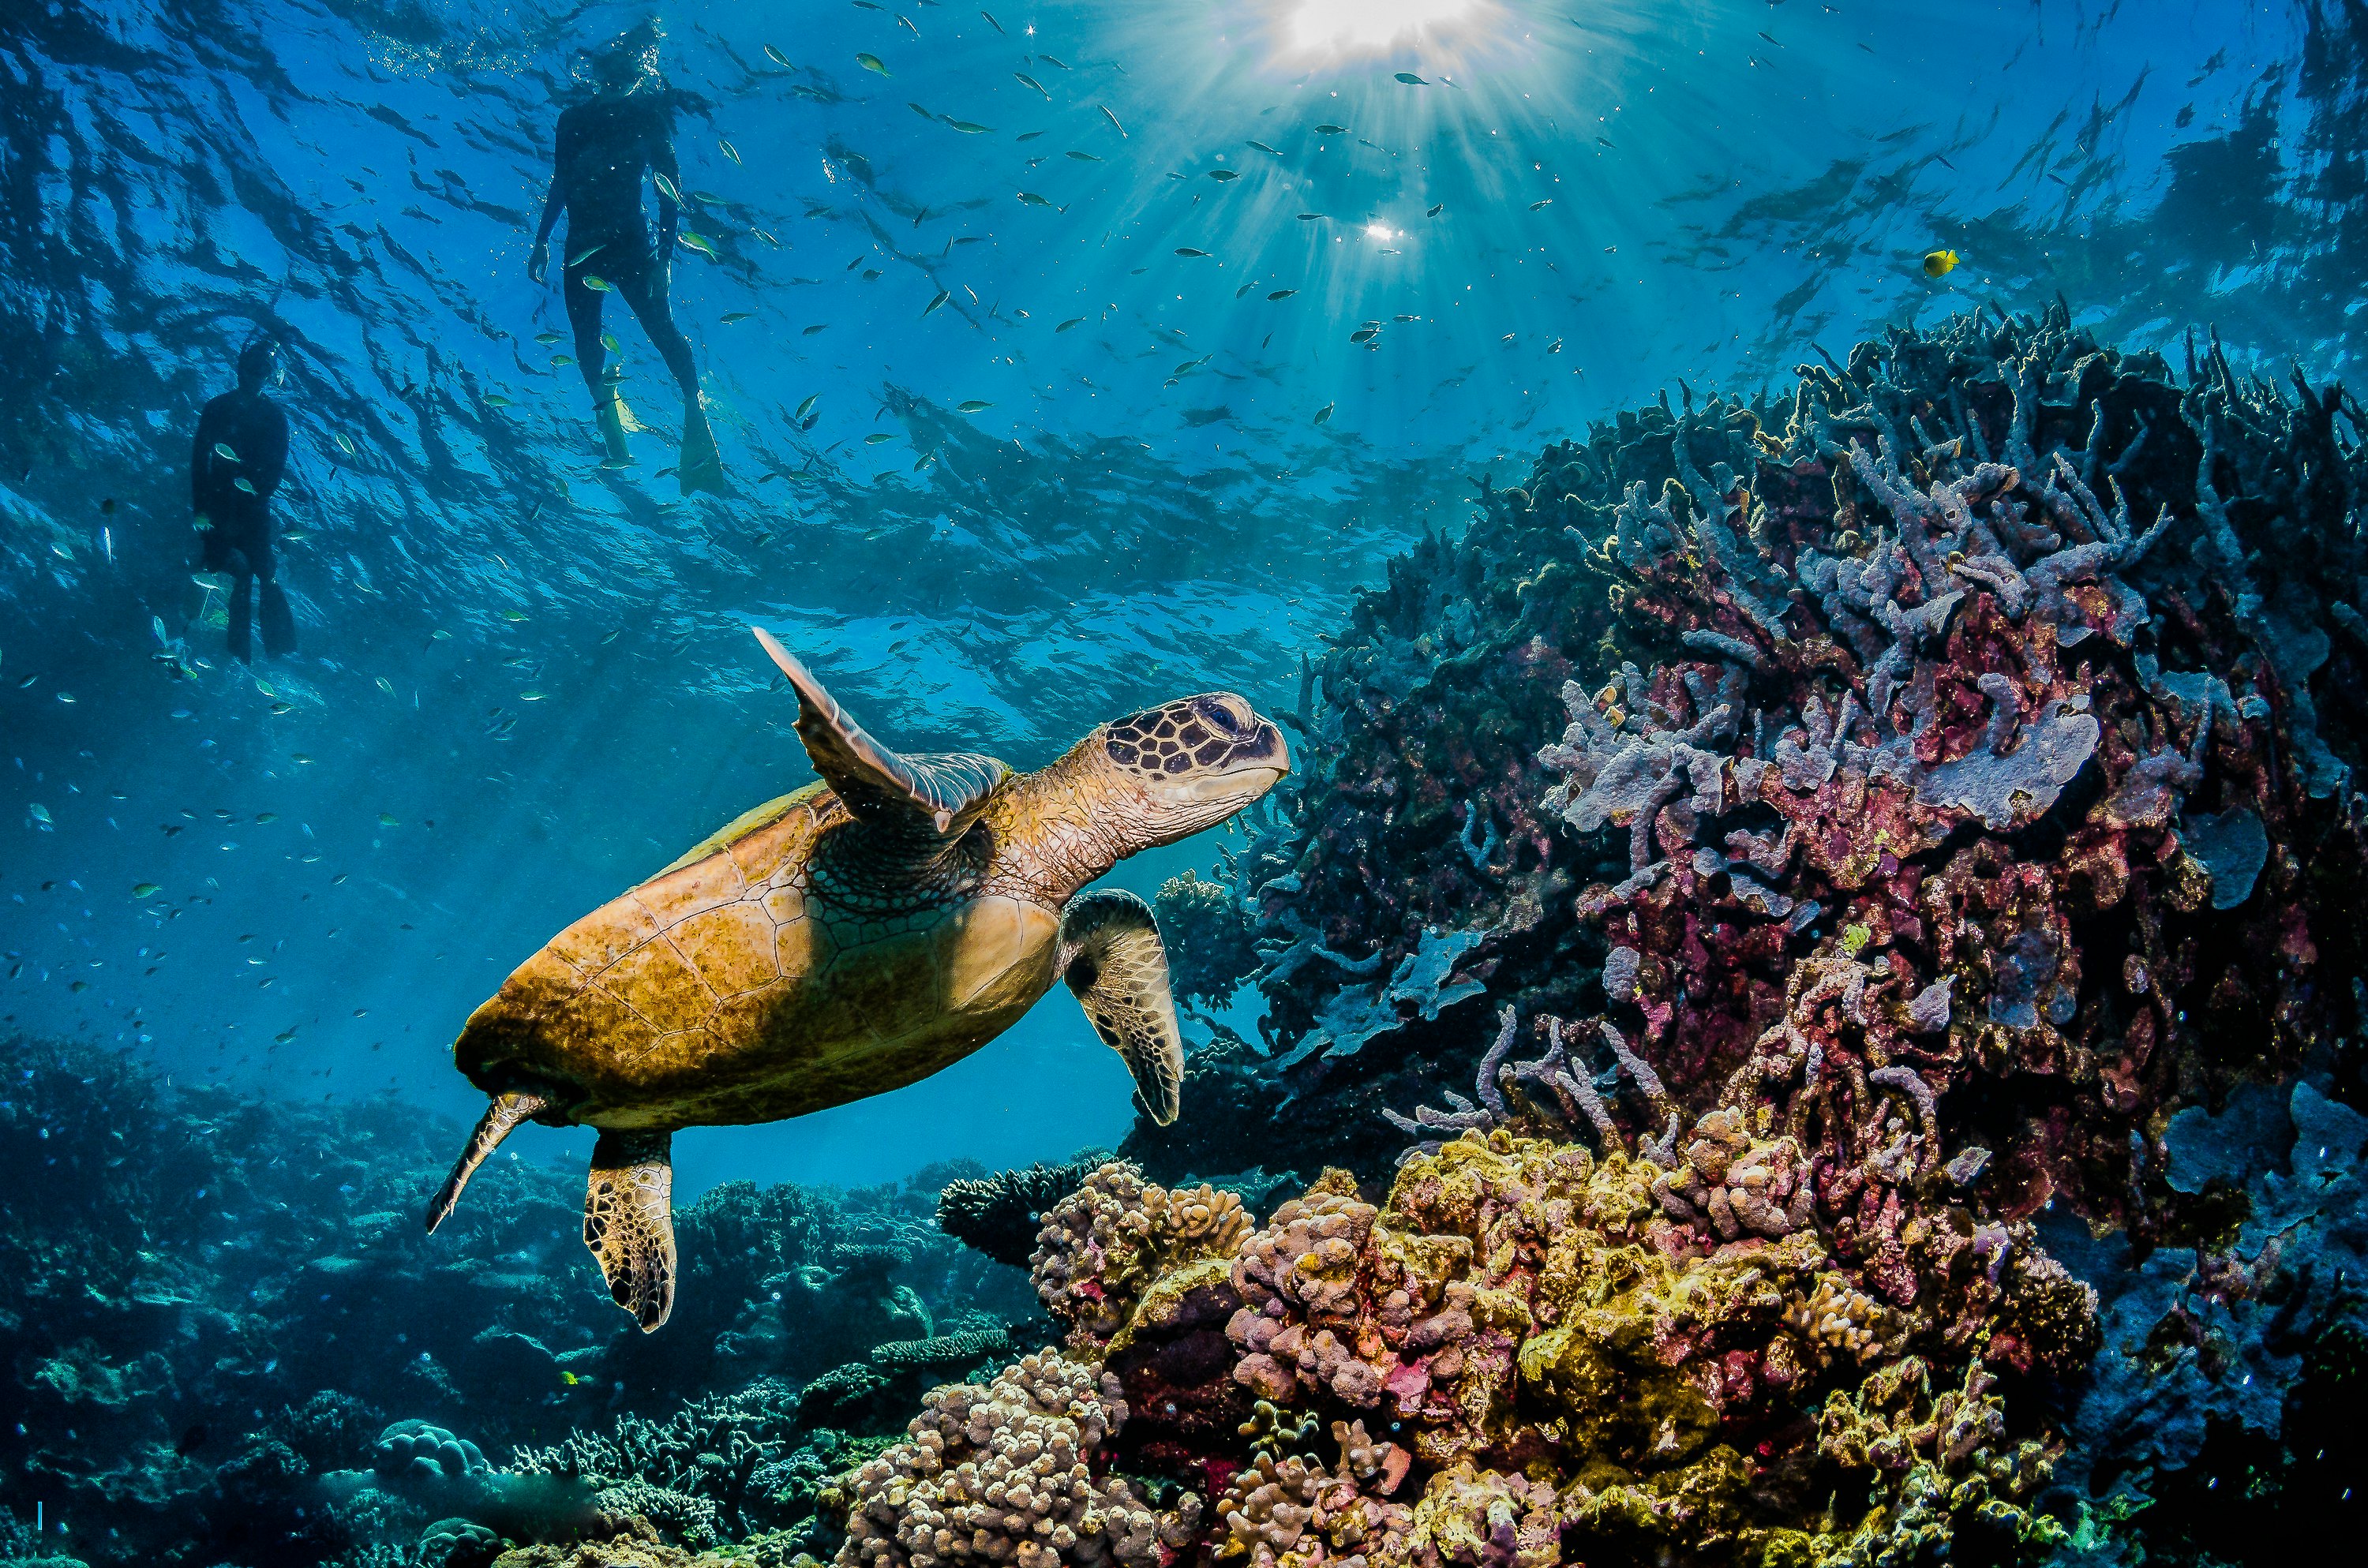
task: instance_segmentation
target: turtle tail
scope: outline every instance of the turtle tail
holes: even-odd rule
[[[454,1209],[462,1191],[476,1169],[519,1123],[549,1108],[552,1102],[543,1094],[511,1089],[496,1096],[476,1125],[454,1167],[428,1208],[426,1218],[426,1228],[431,1234]]]

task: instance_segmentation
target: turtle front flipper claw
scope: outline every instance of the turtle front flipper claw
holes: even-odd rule
[[[677,1258],[670,1215],[671,1181],[670,1131],[602,1130],[596,1144],[589,1172],[583,1239],[601,1267],[614,1301],[632,1316],[644,1333],[655,1331],[669,1315],[673,1298]]]

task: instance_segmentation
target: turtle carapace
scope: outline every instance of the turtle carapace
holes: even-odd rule
[[[757,631],[801,702],[796,726],[820,781],[746,813],[655,875],[567,927],[522,965],[469,1019],[454,1046],[456,1066],[493,1099],[427,1216],[431,1232],[450,1211],[472,1172],[521,1120],[597,1127],[584,1230],[617,1301],[649,1331],[668,1315],[677,1267],[670,1220],[670,1134],[681,1127],[771,1122],[891,1091],[943,1069],[1004,1032],[1054,983],[1065,980],[1098,1034],[1125,1060],[1146,1109],[1163,1125],[1177,1116],[1183,1059],[1164,951],[1148,906],[1124,891],[1079,892],[1122,858],[1218,824],[1263,796],[1289,769],[1283,735],[1237,695],[1193,695],[1100,726],[1047,767],[1023,775],[981,754],[898,756],[867,735],[786,649]]]

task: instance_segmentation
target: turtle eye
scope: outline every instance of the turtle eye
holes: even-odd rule
[[[1199,716],[1221,734],[1238,735],[1244,733],[1245,725],[1242,717],[1235,711],[1235,700],[1225,697],[1209,697],[1196,699],[1193,705]]]

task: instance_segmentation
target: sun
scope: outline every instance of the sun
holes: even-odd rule
[[[1486,8],[1482,0],[1295,0],[1284,20],[1285,36],[1293,51],[1381,51],[1424,33],[1436,33],[1468,20]]]

